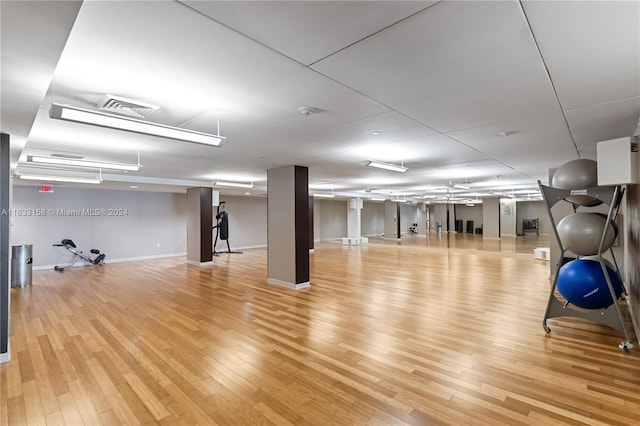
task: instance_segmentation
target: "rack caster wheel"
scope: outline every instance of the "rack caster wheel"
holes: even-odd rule
[[[629,341],[624,341],[620,343],[618,347],[626,352],[628,352],[633,348],[633,344]]]
[[[549,334],[551,332],[551,328],[546,324],[543,324],[543,328],[545,332],[545,333]]]

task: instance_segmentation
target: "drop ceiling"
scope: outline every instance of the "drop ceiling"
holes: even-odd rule
[[[254,182],[253,195],[266,192],[266,169],[293,164],[308,166],[311,186],[347,197],[368,197],[372,189],[391,190],[392,196],[415,197],[448,189],[457,194],[488,194],[488,190],[535,192],[537,180],[547,181],[548,170],[576,158],[595,158],[596,142],[636,134],[640,117],[640,3],[627,1],[424,1],[286,1],[280,2],[224,1],[30,2],[1,1],[2,104],[0,114],[2,131],[12,135],[12,168],[22,169],[29,155],[79,155],[91,160],[135,163],[139,154],[143,167],[140,172],[103,172],[103,188],[184,191],[187,186],[211,186],[214,180]],[[52,101],[95,110],[108,94],[158,106],[145,120],[215,134],[219,129],[228,141],[218,148],[50,119],[48,113]],[[402,174],[365,167],[369,159],[405,165],[410,171]],[[301,107],[318,108],[316,113],[306,116],[299,113]],[[470,190],[452,190],[452,183],[466,183]],[[247,190],[223,190],[241,195]]]

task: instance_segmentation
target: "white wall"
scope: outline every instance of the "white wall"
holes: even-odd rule
[[[70,259],[69,251],[51,245],[66,238],[72,239],[81,250],[88,253],[91,248],[101,249],[107,256],[107,260],[147,257],[186,253],[186,194],[86,189],[55,187],[54,193],[39,193],[37,187],[14,186],[13,211],[31,212],[31,215],[14,215],[12,219],[12,245],[33,244],[33,267],[63,263]],[[88,213],[89,208],[95,216]]]
[[[362,211],[361,222],[362,236],[378,236],[384,234],[384,203],[380,202],[364,201]]]
[[[523,235],[523,220],[528,219],[539,219],[539,233],[547,235],[551,233],[550,221],[546,207],[543,201],[523,201],[517,203],[516,216],[516,227],[518,235]]]
[[[347,236],[347,226],[348,200],[340,200],[314,199],[314,238],[316,241],[320,240],[339,239]]]
[[[463,220],[463,232],[467,233],[467,221],[473,221],[473,229],[472,233],[474,233],[476,228],[482,228],[483,217],[482,204],[477,204],[473,206],[469,206],[458,204],[456,207],[456,220]]]
[[[433,214],[432,214],[430,222],[431,230],[437,232],[437,225],[440,221],[442,225],[442,232],[446,232],[447,230],[446,214],[447,210],[447,204],[436,204],[431,206]]]
[[[229,243],[232,249],[241,249],[255,247],[266,247],[267,243],[267,198],[260,196],[234,196],[220,195],[220,201],[225,201],[225,210],[228,214],[229,234]],[[222,251],[226,250],[226,243],[218,241],[217,251]],[[215,227],[216,221],[215,216],[217,207],[213,207],[213,223]],[[215,239],[215,232],[212,237]]]
[[[413,204],[400,203],[400,229],[401,235],[409,232],[409,227],[414,223],[418,223],[417,212],[417,206]]]

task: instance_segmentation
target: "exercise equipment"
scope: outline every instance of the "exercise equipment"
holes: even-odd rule
[[[566,200],[576,205],[592,207],[602,204],[602,201],[586,194],[575,194],[576,190],[582,190],[593,187],[598,186],[597,169],[597,162],[589,159],[577,159],[566,163],[557,169],[552,178],[552,187],[562,189],[575,190],[565,198]]]
[[[570,189],[574,190],[594,187],[598,185],[597,176],[597,161],[586,159],[577,159],[564,164],[556,170],[552,178],[552,187],[560,189]]]
[[[227,253],[243,254],[239,251],[231,251],[229,242],[228,238],[229,236],[228,213],[224,210],[226,201],[221,201],[217,207],[216,214],[216,225],[211,228],[216,230],[216,234],[213,246],[213,256],[219,256],[220,252],[217,252],[216,249],[218,239],[226,241],[227,247]]]
[[[626,301],[628,294],[624,283],[621,279],[620,271],[611,246],[617,233],[615,223],[625,191],[622,186],[595,186],[577,189],[565,189],[546,186],[537,181],[551,222],[551,228],[560,250],[556,264],[558,271],[553,277],[546,309],[542,323],[545,332],[550,334],[551,330],[547,323],[548,318],[565,317],[578,317],[608,326],[624,334],[625,339],[617,346],[625,351],[633,349],[632,334],[623,315],[623,309],[631,309]],[[553,206],[562,201],[571,203],[575,214],[578,208],[588,208],[583,205],[578,205],[570,198],[577,193],[596,199],[609,207],[606,215],[590,213],[586,216],[573,214],[564,218],[565,222],[557,225],[551,210]],[[566,257],[569,247],[574,251],[595,255],[579,262],[590,262],[596,265],[583,266],[574,259]],[[607,262],[603,257],[607,252],[614,263]],[[562,301],[555,295],[557,290],[567,301]],[[598,287],[590,287],[589,281],[598,282]],[[571,307],[585,305],[586,309],[579,310]],[[588,237],[582,235],[588,227],[588,233],[594,232]],[[601,269],[601,276],[596,273],[597,267]],[[565,181],[573,178],[564,176]]]
[[[558,274],[557,284],[557,288],[561,295],[570,303],[578,307],[586,309],[604,309],[612,305],[614,301],[612,297],[602,268],[599,260],[587,259],[582,258],[570,261],[561,267]],[[607,262],[605,262],[606,272],[615,292],[616,298],[620,298],[623,293],[623,286],[619,276]]]
[[[601,238],[604,233],[604,243],[602,248],[604,252],[611,247],[617,236],[617,227],[610,223],[607,224],[607,216],[598,213],[588,212],[577,212],[569,215],[560,220],[557,226],[557,231],[564,248],[579,256],[587,256],[597,254],[601,242]]]
[[[70,263],[64,266],[57,265],[53,268],[57,271],[62,272],[66,269],[74,265],[77,261],[81,259],[86,262],[92,265],[97,265],[101,266],[105,263],[106,254],[102,253],[97,249],[91,249],[90,253],[96,256],[93,258],[83,253],[83,251],[79,250],[73,240],[69,239],[63,239],[60,244],[53,244],[53,246],[58,247],[64,247],[74,255]]]

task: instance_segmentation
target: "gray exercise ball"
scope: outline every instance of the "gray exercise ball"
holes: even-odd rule
[[[569,250],[579,256],[587,256],[597,254],[602,235],[604,231],[606,222],[606,217],[598,213],[594,213],[578,212],[565,217],[558,223],[557,228],[558,234],[564,248]],[[616,232],[613,226],[609,223],[607,234],[603,248],[603,252],[609,249],[612,245],[616,237]]]
[[[577,159],[564,164],[556,170],[552,178],[552,187],[560,189],[565,189],[574,190],[590,188],[598,185],[597,170],[597,162],[589,159]]]
[[[587,195],[572,195],[564,198],[567,201],[579,206],[592,207],[598,206],[603,203],[600,199]]]

